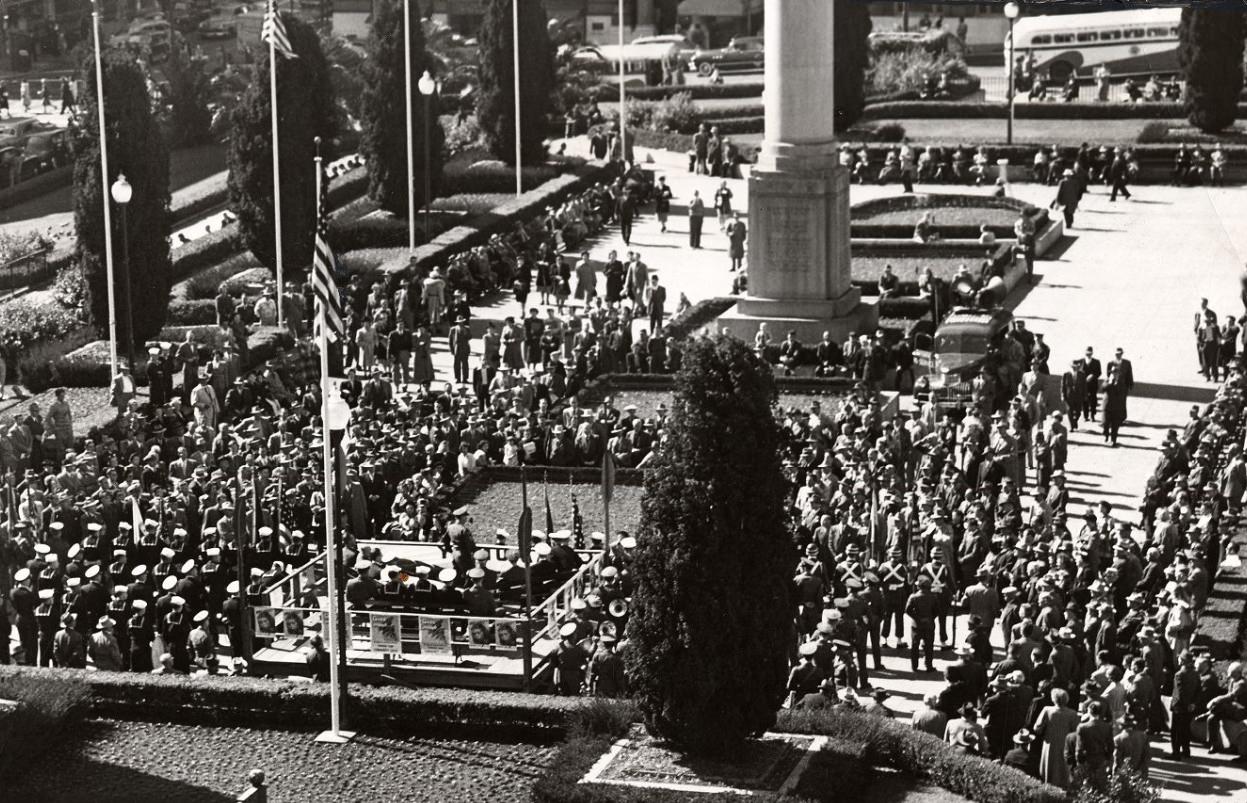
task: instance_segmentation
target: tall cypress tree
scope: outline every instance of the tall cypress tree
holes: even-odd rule
[[[1247,29],[1244,14],[1240,11],[1188,8],[1183,8],[1179,30],[1179,60],[1186,82],[1184,109],[1191,124],[1206,132],[1218,132],[1230,126],[1236,117],[1238,99],[1243,87],[1244,75],[1243,69],[1244,39]]]
[[[327,160],[333,156],[336,130],[335,101],[327,63],[315,30],[291,15],[282,14],[286,29],[297,58],[289,59],[278,54],[278,93],[283,229],[284,276],[294,278],[308,269],[311,261],[315,220],[315,137],[322,138],[322,154]],[[256,67],[254,80],[233,112],[228,155],[230,203],[237,216],[244,243],[262,264],[276,270],[273,188],[269,67],[267,57]]]
[[[777,398],[773,372],[739,339],[722,336],[691,341],[675,383],[675,399],[667,439],[646,482],[634,569],[635,590],[627,656],[630,684],[650,732],[692,753],[720,754],[772,726],[784,693],[792,622],[789,588],[798,556],[786,527],[786,481],[781,470],[781,432],[771,409]]]
[[[123,173],[134,191],[125,211],[125,227],[119,209],[113,204],[112,229],[119,350],[124,356],[127,344],[141,345],[164,326],[170,287],[170,228],[169,155],[147,91],[147,77],[133,54],[122,49],[109,49],[103,55],[105,107],[110,186]],[[74,213],[78,262],[85,278],[87,309],[91,323],[102,333],[109,321],[103,202],[95,80],[85,80],[87,89],[82,100],[82,125],[74,139]],[[131,294],[125,292],[125,271],[129,265]],[[88,61],[82,68],[87,77],[94,73],[94,64]],[[132,319],[135,331],[128,331]]]
[[[865,75],[869,62],[869,36],[873,28],[867,3],[842,0],[836,4],[834,14],[834,45],[836,57],[836,68],[833,76],[834,108],[834,127],[837,132],[845,131],[859,119],[865,107]]]
[[[424,188],[427,174],[432,195],[436,198],[442,177],[444,132],[438,118],[438,99],[435,93],[427,99],[418,90],[417,83],[426,70],[436,76],[435,63],[427,52],[417,2],[410,0],[410,18],[412,46],[412,85],[405,88],[405,41],[401,0],[379,0],[375,8],[368,48],[370,57],[365,64],[366,81],[362,99],[362,132],[361,149],[369,170],[369,196],[382,208],[398,216],[407,215],[409,199],[415,197],[417,207],[425,205]],[[407,188],[406,90],[410,92],[412,102],[414,187]],[[426,124],[429,137],[429,163],[425,163]]]
[[[480,80],[476,108],[479,123],[488,145],[495,156],[509,164],[515,162],[515,123],[512,0],[487,0],[479,39],[481,57],[479,71]],[[519,21],[521,94],[522,163],[528,164],[540,163],[545,157],[544,139],[549,115],[554,109],[554,60],[547,33],[547,16],[540,0],[523,0],[519,7]]]

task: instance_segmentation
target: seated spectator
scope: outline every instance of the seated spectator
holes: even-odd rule
[[[893,271],[892,265],[888,262],[878,280],[879,297],[881,299],[893,297],[898,294],[899,284],[899,280]]]
[[[889,150],[886,155],[884,164],[880,170],[878,177],[878,183],[883,184],[900,179],[900,161],[899,152],[895,150]]]
[[[996,244],[997,240],[996,236],[988,224],[981,224],[979,228],[980,233],[978,240],[980,245],[987,246],[991,246]]]
[[[915,226],[913,236],[914,241],[921,243],[929,243],[940,238],[933,222],[933,213],[929,211],[923,213],[920,219]]]
[[[779,363],[784,366],[784,376],[791,376],[802,358],[803,347],[797,338],[796,330],[789,330],[779,349]]]
[[[1224,185],[1224,173],[1227,162],[1227,158],[1220,143],[1216,143],[1213,147],[1209,160],[1209,175],[1210,185],[1219,187]]]

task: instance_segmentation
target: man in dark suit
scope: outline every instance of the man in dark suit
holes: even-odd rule
[[[1083,361],[1086,380],[1086,400],[1084,406],[1085,417],[1088,421],[1095,420],[1098,408],[1098,402],[1099,382],[1102,375],[1102,367],[1098,358],[1093,357],[1093,347],[1087,347]]]
[[[1127,394],[1132,392],[1134,381],[1132,366],[1131,361],[1124,358],[1124,352],[1122,348],[1118,347],[1115,352],[1115,358],[1109,364],[1110,368],[1115,365],[1117,368],[1119,379]]]
[[[1074,360],[1069,369],[1062,375],[1061,382],[1062,399],[1066,404],[1070,420],[1071,430],[1077,430],[1079,420],[1083,411],[1083,405],[1087,395],[1087,382],[1084,365],[1081,360]]]
[[[1056,196],[1051,204],[1051,208],[1062,207],[1066,228],[1072,228],[1074,224],[1074,217],[1081,194],[1081,187],[1071,168],[1063,171],[1061,180],[1058,184]]]
[[[455,381],[461,383],[466,383],[470,381],[469,363],[471,334],[470,329],[465,320],[459,318],[450,330],[449,337],[449,345],[453,358],[453,365]]]

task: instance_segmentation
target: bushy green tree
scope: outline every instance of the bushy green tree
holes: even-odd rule
[[[476,105],[477,115],[488,146],[495,156],[509,164],[515,162],[515,120],[512,5],[513,0],[486,0],[484,18],[479,36],[480,48],[479,87]],[[548,115],[554,110],[554,60],[547,33],[547,16],[540,0],[523,0],[519,7],[519,20],[521,95],[522,163],[528,164],[540,163],[545,157],[544,139]]]
[[[417,207],[425,206],[424,187],[427,174],[432,195],[436,197],[441,182],[445,134],[438,119],[438,99],[435,93],[426,100],[416,85],[425,71],[436,74],[432,60],[426,52],[417,2],[409,3],[412,47],[412,85],[406,88],[404,27],[401,0],[381,0],[376,4],[368,46],[369,58],[365,65],[365,81],[361,108],[363,129],[361,148],[369,170],[369,195],[382,208],[398,216],[405,216],[413,196]],[[406,102],[405,92],[410,92],[412,102],[414,187],[408,188]],[[429,163],[425,162],[425,132],[429,135]]]
[[[314,158],[316,136],[322,139],[321,151],[327,162],[334,155],[335,101],[327,63],[314,28],[287,14],[281,15],[297,58],[289,59],[277,54],[281,190],[282,194],[284,275],[293,279],[308,269],[311,261],[316,208]],[[230,205],[236,214],[245,244],[262,264],[276,270],[269,67],[267,56],[256,67],[253,80],[232,115],[228,156]]]
[[[1243,87],[1244,73],[1243,69],[1244,39],[1247,29],[1243,12],[1223,9],[1197,9],[1188,7],[1183,9],[1179,29],[1179,60],[1186,82],[1184,109],[1191,124],[1206,132],[1218,132],[1228,127],[1235,121],[1239,96]]]
[[[675,399],[667,439],[646,482],[634,572],[634,604],[629,626],[628,672],[632,691],[651,733],[693,753],[720,754],[773,726],[784,692],[793,621],[788,591],[798,558],[786,525],[786,482],[781,469],[781,432],[771,409],[777,398],[772,370],[738,339],[724,336],[691,341],[675,383]]]
[[[176,148],[203,144],[211,140],[212,113],[208,107],[208,101],[212,90],[204,59],[196,59],[191,55],[181,35],[175,33],[169,59],[161,66],[169,86],[168,102],[170,109],[169,120],[172,146]]]
[[[843,1],[836,3],[834,14],[834,45],[836,57],[836,67],[833,77],[835,128],[837,132],[845,131],[859,119],[865,107],[865,93],[866,71],[869,64],[869,36],[873,28],[867,3]]]
[[[133,54],[121,49],[109,49],[103,55],[105,106],[110,185],[122,173],[133,188],[124,230],[120,211],[113,204],[112,227],[119,351],[124,355],[130,342],[138,347],[162,328],[167,310],[170,286],[170,220],[169,163],[167,147],[153,111],[145,73]],[[90,321],[102,334],[109,322],[103,207],[98,121],[93,63],[89,60],[83,66],[86,90],[82,99],[81,127],[74,137],[74,214],[78,261],[86,286],[86,307]],[[127,236],[131,293],[125,294],[123,250]],[[130,333],[127,322],[133,319],[134,331]]]

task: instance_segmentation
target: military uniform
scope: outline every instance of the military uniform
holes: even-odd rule
[[[906,600],[905,613],[912,619],[910,650],[911,668],[914,673],[918,671],[919,648],[923,648],[925,655],[925,669],[929,672],[934,671],[933,661],[935,622],[940,603],[931,589],[931,582],[929,577],[924,576],[919,578],[919,589]]]
[[[919,570],[918,574],[920,578],[925,577],[930,580],[930,588],[936,603],[935,618],[938,622],[941,644],[947,647],[949,643],[948,630],[948,617],[951,606],[953,594],[953,581],[951,571],[936,552],[932,560],[922,566]]]
[[[896,645],[898,649],[905,647],[904,634],[903,615],[910,588],[910,573],[900,554],[894,550],[891,559],[878,566],[877,574],[880,580],[882,596],[882,637],[885,641],[890,635],[894,622],[896,631]]]

